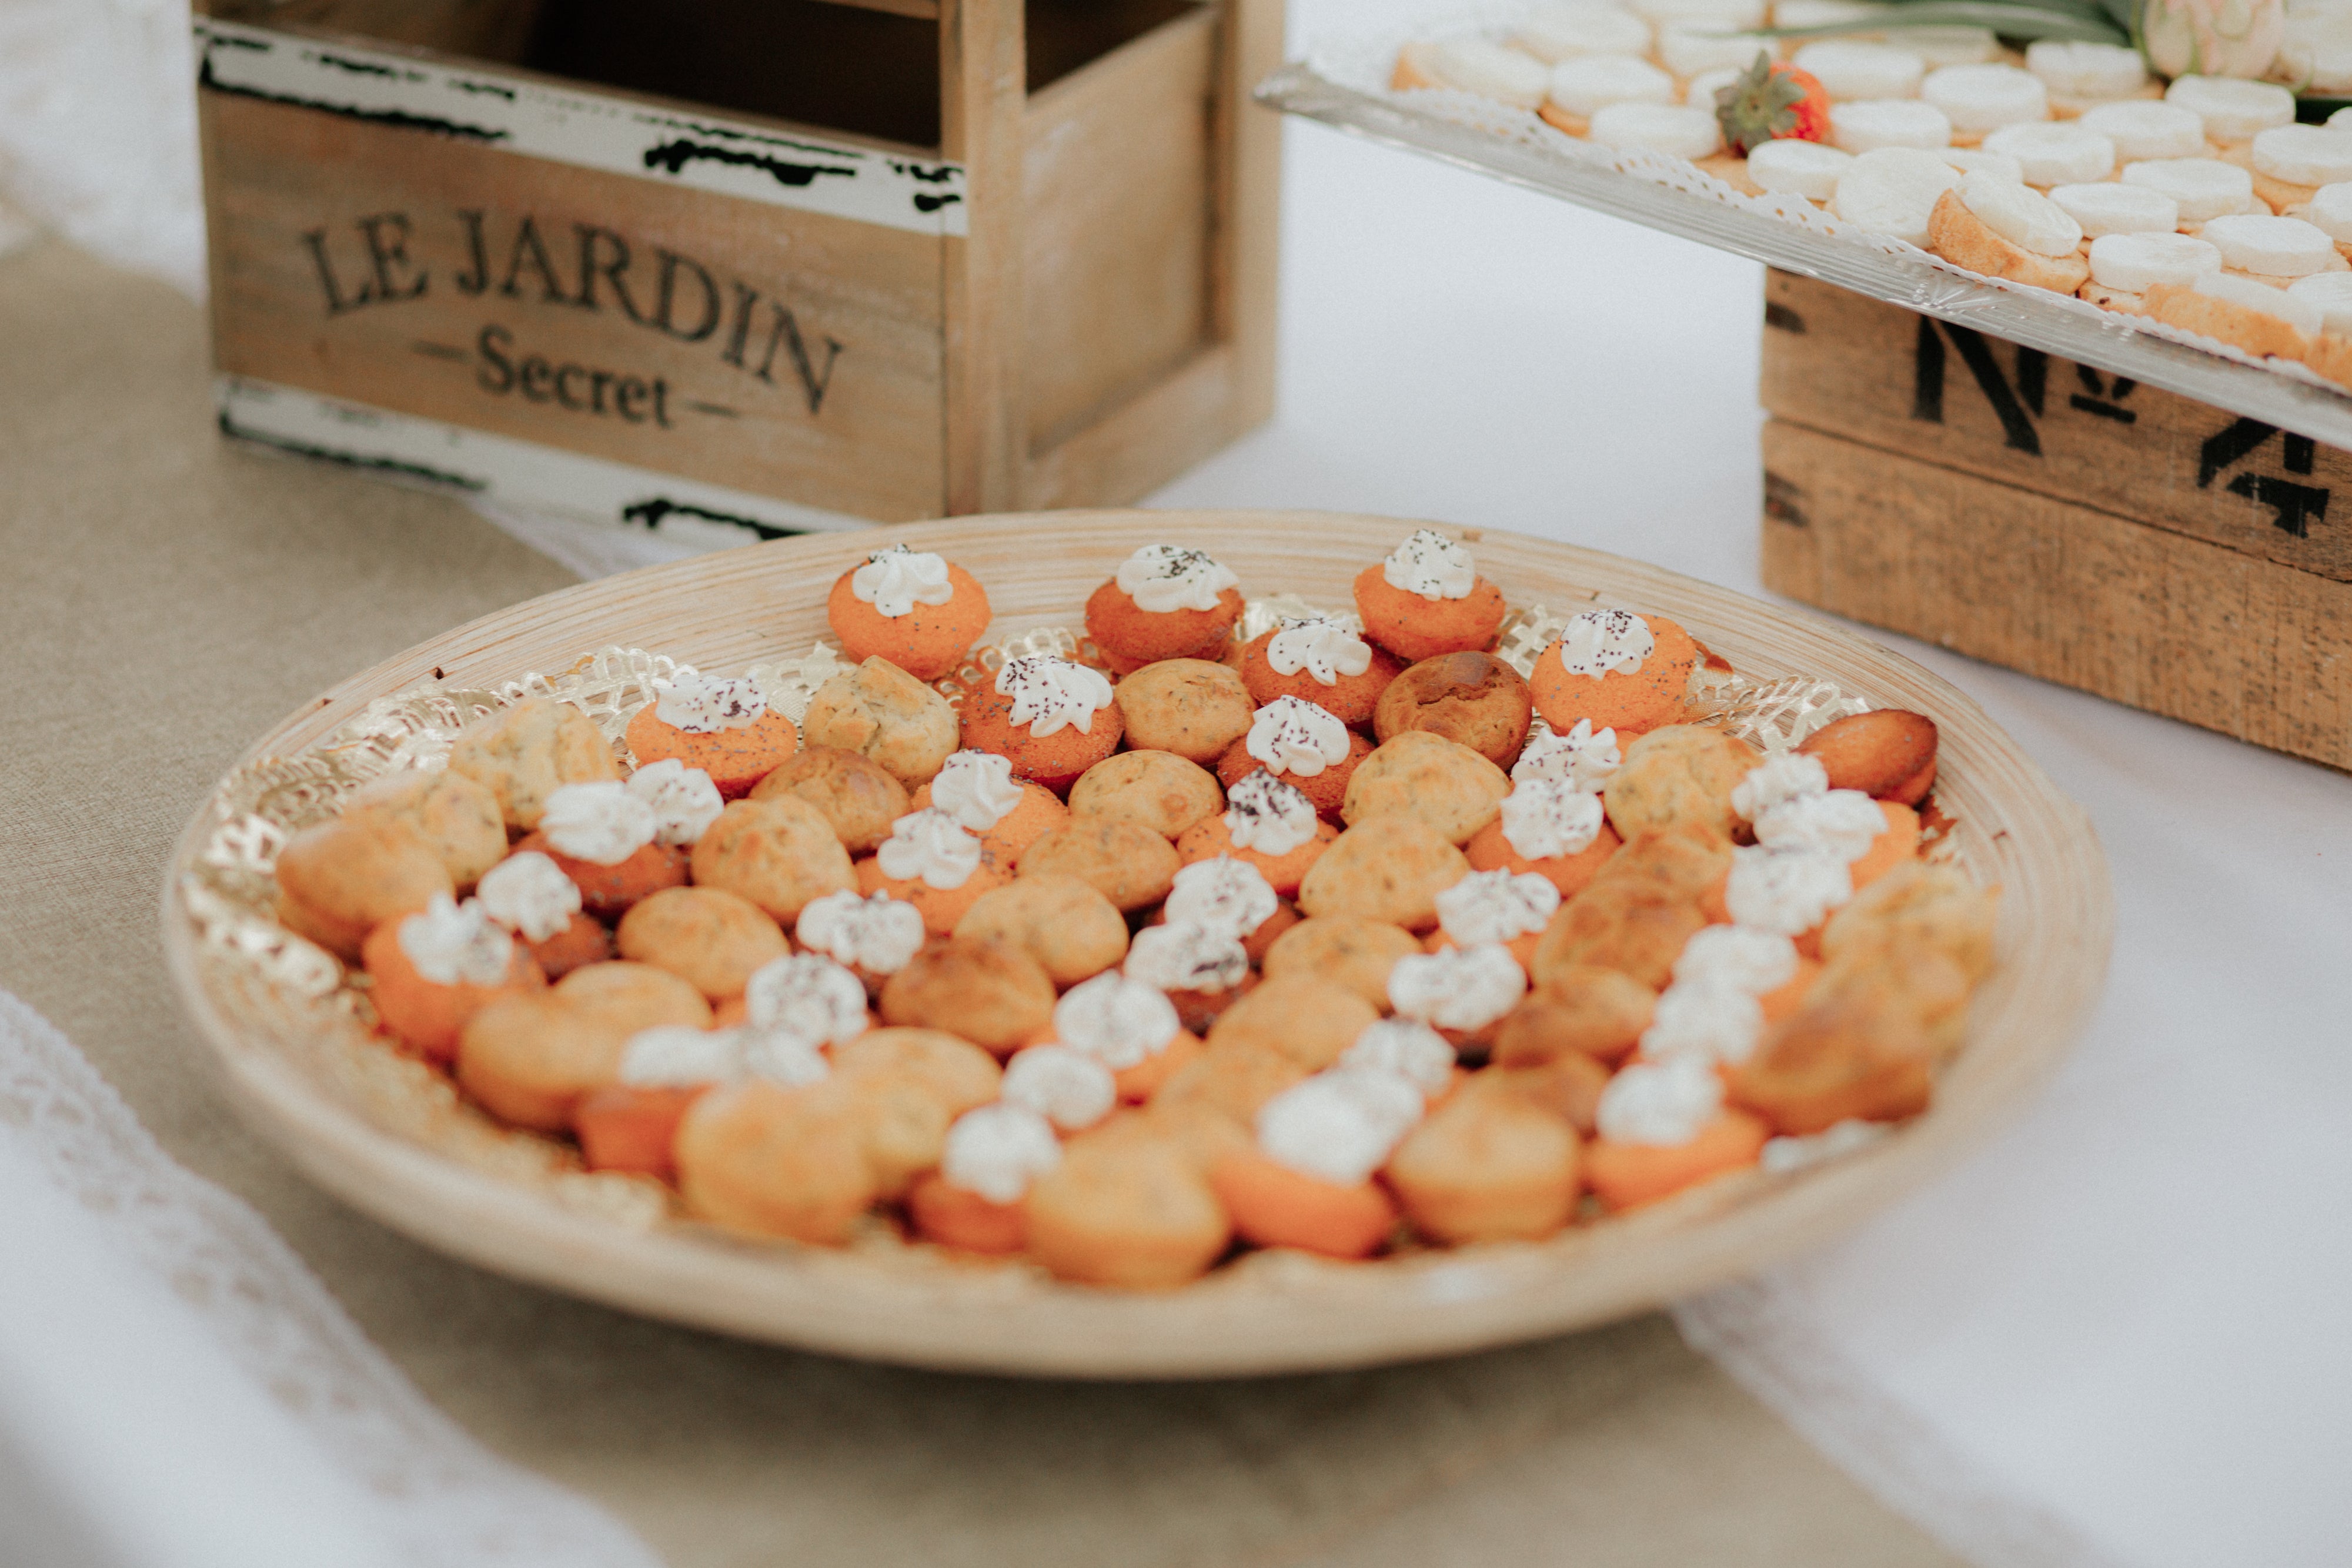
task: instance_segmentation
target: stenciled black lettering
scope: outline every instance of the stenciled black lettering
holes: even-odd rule
[[[774,320],[763,357],[755,376],[774,385],[772,369],[779,345],[786,350],[800,381],[812,416],[819,413],[833,373],[845,345],[828,336],[822,340],[826,351],[822,371],[816,368],[793,311],[772,301]]]
[[[509,298],[522,298],[521,291],[518,285],[526,264],[541,277],[541,303],[552,304],[568,302],[567,295],[554,271],[543,242],[530,215],[523,216],[510,251],[509,266],[499,292]]]
[[[510,391],[515,383],[515,368],[501,351],[502,348],[512,345],[512,333],[505,328],[494,323],[485,325],[478,338],[477,348],[485,362],[484,368],[478,373],[478,382],[488,392],[502,394]]]
[[[715,281],[701,265],[665,247],[656,249],[659,269],[657,277],[657,304],[652,324],[672,336],[687,342],[699,342],[716,331],[721,314],[721,299]],[[677,273],[683,268],[689,273],[701,296],[701,314],[693,329],[680,329],[676,319]]]
[[[359,294],[347,298],[342,294],[327,252],[327,230],[321,229],[304,232],[301,237],[312,258],[325,295],[327,315],[331,318],[370,303],[374,298],[368,283],[362,283]]]
[[[358,220],[373,265],[373,278],[378,297],[387,301],[415,298],[425,293],[430,275],[417,270],[412,285],[405,285],[394,273],[415,270],[406,248],[412,225],[404,214],[393,213],[366,216]]]
[[[468,251],[472,266],[471,274],[458,274],[452,281],[462,295],[478,298],[489,286],[489,276],[484,225],[487,214],[481,210],[460,210],[457,214],[466,230]]]
[[[642,323],[645,319],[630,297],[623,275],[630,268],[632,256],[626,241],[614,230],[580,223],[574,225],[579,246],[580,289],[572,303],[591,311],[600,308],[597,299],[596,279],[601,277],[609,283],[616,301],[631,321]],[[605,250],[603,260],[597,259],[600,246]]]
[[[759,293],[737,280],[730,283],[734,297],[733,319],[727,345],[720,354],[722,361],[740,369],[743,367],[753,308],[760,297]]]

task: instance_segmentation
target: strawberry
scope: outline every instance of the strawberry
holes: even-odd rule
[[[1828,141],[1830,101],[1824,88],[1811,74],[1786,64],[1773,62],[1760,48],[1755,61],[1738,79],[1717,91],[1717,114],[1727,149],[1742,156],[1769,140],[1791,138],[1817,141]]]

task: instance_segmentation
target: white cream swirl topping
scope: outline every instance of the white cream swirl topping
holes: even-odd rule
[[[1326,708],[1295,696],[1284,695],[1255,710],[1245,743],[1246,753],[1274,773],[1312,778],[1346,761],[1351,750],[1347,727]]]
[[[1143,927],[1132,939],[1123,970],[1129,977],[1166,991],[1222,992],[1239,985],[1248,973],[1248,957],[1240,941],[1223,933],[1196,925],[1172,923]]]
[[[739,1030],[698,1029],[687,1026],[660,1026],[638,1031],[628,1039],[620,1060],[617,1077],[623,1084],[638,1087],[683,1087],[728,1082],[742,1076],[742,1044]]]
[[[1414,531],[1382,561],[1382,577],[1390,586],[1428,599],[1459,600],[1467,597],[1475,587],[1476,576],[1471,554],[1461,544],[1431,528]]]
[[[1321,685],[1335,685],[1340,678],[1360,676],[1371,666],[1371,649],[1359,633],[1338,621],[1320,615],[1284,620],[1268,643],[1265,654],[1269,667],[1281,675],[1294,675],[1304,670]]]
[[[1605,821],[1605,810],[1600,796],[1566,781],[1540,779],[1517,784],[1500,804],[1500,828],[1506,841],[1517,853],[1533,862],[1582,853],[1592,845]]]
[[[795,1087],[817,1082],[829,1076],[830,1063],[816,1043],[805,1038],[789,1024],[762,1027],[746,1024],[732,1031],[740,1040],[742,1070],[745,1074]]]
[[[1734,811],[1752,823],[1780,804],[1805,796],[1827,793],[1828,784],[1825,767],[1814,757],[1791,751],[1767,759],[1751,769],[1735,786],[1729,798]]]
[[[1547,727],[1532,732],[1510,773],[1515,784],[1541,780],[1559,781],[1581,791],[1601,789],[1622,764],[1613,727],[1593,732],[1589,719],[1580,719],[1565,734]]]
[[[751,727],[766,715],[767,698],[755,683],[747,678],[723,679],[686,675],[660,690],[656,704],[656,716],[661,723],[686,733],[709,734]]]
[[[652,807],[617,780],[562,785],[549,795],[540,827],[548,842],[559,852],[574,860],[603,865],[617,865],[656,840],[656,820]]]
[[[1004,1067],[1000,1091],[1001,1101],[1036,1112],[1063,1132],[1076,1132],[1101,1121],[1116,1106],[1118,1094],[1111,1070],[1095,1057],[1066,1045],[1045,1044],[1026,1048],[1013,1054]]]
[[[469,898],[460,904],[446,894],[435,894],[425,912],[406,916],[397,928],[396,939],[400,948],[423,978],[436,985],[497,986],[506,979],[513,955],[513,935],[491,919],[478,898]]]
[[[1169,923],[1198,925],[1243,940],[1279,909],[1279,898],[1256,867],[1248,862],[1222,855],[1181,867],[1162,906]]]
[[[1000,669],[993,686],[998,694],[1012,698],[1010,722],[1016,727],[1027,727],[1034,737],[1044,737],[1071,727],[1090,735],[1096,714],[1112,703],[1112,684],[1100,673],[1074,662],[1049,655],[1034,655],[1011,659]]]
[[[1094,1058],[1114,1072],[1131,1069],[1166,1048],[1182,1030],[1179,1016],[1162,989],[1139,978],[1109,970],[1075,986],[1054,1007],[1054,1027],[1060,1042]]]
[[[584,903],[579,887],[551,858],[533,850],[510,855],[482,876],[477,889],[478,902],[490,919],[531,941],[544,943],[566,929]]]
[[[912,904],[880,893],[866,896],[844,889],[815,899],[803,906],[793,933],[801,946],[869,975],[888,976],[903,968],[919,950],[926,937],[922,915]]]
[[[658,761],[640,768],[625,781],[629,792],[646,803],[654,815],[656,841],[667,845],[688,846],[695,844],[721,814],[725,801],[706,770],[688,768],[682,761],[673,758]]]
[[[954,591],[947,562],[941,556],[899,545],[871,553],[866,563],[853,570],[850,586],[852,594],[886,618],[898,619],[911,613],[917,604],[941,605],[951,600]]]
[[[1235,847],[1279,859],[1317,838],[1319,820],[1312,803],[1301,790],[1262,768],[1239,780],[1227,793],[1227,808],[1223,820]]]
[[[1847,863],[1835,856],[1810,852],[1777,852],[1762,847],[1737,848],[1726,892],[1727,907],[1738,925],[1791,937],[1810,932],[1853,895],[1853,885]]]
[[[1270,1159],[1289,1168],[1338,1185],[1355,1186],[1369,1179],[1424,1113],[1424,1100],[1417,1087],[1395,1073],[1356,1067],[1338,1067],[1312,1076],[1280,1092],[1261,1107],[1255,1124],[1260,1148]]]
[[[981,834],[992,829],[1021,804],[1024,791],[1013,776],[1009,758],[978,749],[965,749],[950,754],[930,783],[932,807],[946,813],[967,831]]]
[[[1517,1004],[1527,990],[1527,975],[1506,946],[1487,944],[1403,956],[1391,969],[1387,987],[1391,1002],[1397,1014],[1437,1028],[1465,1031],[1476,1030],[1501,1018]]]
[[[1499,869],[1486,872],[1474,872],[1435,896],[1435,905],[1444,933],[1464,949],[1486,944],[1501,944],[1544,929],[1559,908],[1561,897],[1556,885],[1543,876]]]
[[[1568,622],[1555,645],[1563,668],[1569,673],[1598,679],[1611,673],[1637,672],[1655,649],[1655,640],[1645,620],[1622,608],[1583,612]]]
[[[1885,812],[1876,801],[1862,790],[1840,789],[1795,797],[1775,805],[1754,821],[1758,842],[1777,852],[1806,851],[1828,854],[1850,862],[1867,853],[1874,839],[1888,829]]]
[[[1654,1062],[1636,1062],[1621,1069],[1604,1087],[1595,1113],[1599,1135],[1616,1143],[1676,1147],[1690,1143],[1719,1113],[1723,1101],[1723,1086],[1708,1059],[1696,1055],[1682,1055]]]
[[[941,1155],[940,1177],[946,1185],[973,1193],[999,1206],[1019,1202],[1035,1179],[1052,1171],[1061,1163],[1061,1149],[1050,1123],[1035,1111],[1019,1105],[999,1103],[981,1106],[964,1113],[950,1127]]]
[[[961,887],[978,869],[982,857],[982,842],[942,810],[935,807],[906,814],[894,821],[891,838],[877,846],[877,858],[884,873],[896,881],[920,881],[930,887],[944,891]]]
[[[1801,958],[1790,936],[1738,925],[1709,925],[1690,937],[1673,967],[1675,986],[1689,984],[1737,990],[1755,997],[1768,994],[1789,983],[1796,977]]]
[[[869,1023],[866,988],[856,974],[835,960],[816,954],[793,954],[772,960],[751,974],[746,988],[746,1009],[750,1023],[757,1029],[779,1030],[814,1045],[844,1044],[865,1032]]]
[[[1236,575],[1202,549],[1166,544],[1141,547],[1118,567],[1115,575],[1116,586],[1146,612],[1163,613],[1183,611],[1206,612],[1217,609],[1220,592],[1239,587]]]
[[[1643,1057],[1655,1061],[1689,1053],[1707,1061],[1740,1062],[1751,1056],[1761,1036],[1765,1022],[1760,1004],[1753,995],[1727,988],[1678,982],[1669,987],[1657,1000],[1652,1023],[1641,1037],[1640,1047]]]
[[[1425,1097],[1439,1094],[1450,1085],[1457,1057],[1454,1046],[1429,1026],[1405,1018],[1388,1018],[1368,1026],[1339,1057],[1337,1065],[1390,1073],[1412,1082]]]

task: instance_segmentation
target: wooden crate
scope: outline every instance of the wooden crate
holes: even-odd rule
[[[1776,592],[2013,668],[2302,757],[2352,768],[2352,455],[2262,423],[1813,281],[1769,273],[1762,368],[1765,483],[1763,578]]]
[[[607,0],[209,0],[196,30],[221,422],[231,434],[414,480],[709,539],[991,510],[1115,504],[1139,497],[1265,418],[1272,411],[1279,121],[1248,104],[1247,89],[1280,60],[1283,0],[717,0],[651,13]]]

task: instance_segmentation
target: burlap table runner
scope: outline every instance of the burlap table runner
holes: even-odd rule
[[[677,1568],[711,1564],[1397,1563],[1950,1563],[1957,1561],[1832,1469],[1654,1316],[1595,1333],[1433,1364],[1333,1375],[1185,1385],[1057,1385],[906,1372],[793,1354],[647,1322],[492,1277],[420,1249],[326,1199],[237,1124],[210,1088],[163,972],[156,934],[160,867],[186,815],[248,740],[312,694],[427,635],[570,580],[456,504],[336,471],[228,450],[212,427],[202,313],[171,292],[52,245],[0,262],[0,635],[14,672],[0,755],[0,983],[49,1016],[90,1058],[177,1159],[256,1205],[428,1396],[494,1448],[611,1507]]]

